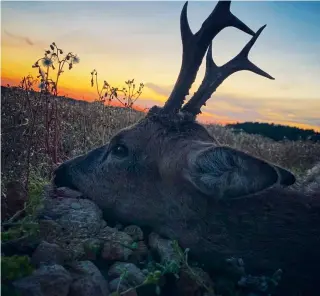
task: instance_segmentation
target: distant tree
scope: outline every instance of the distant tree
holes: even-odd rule
[[[250,134],[258,134],[263,136],[268,137],[276,141],[280,141],[286,139],[295,141],[299,140],[303,140],[320,141],[320,133],[318,133],[312,129],[308,129],[306,130],[295,127],[288,126],[271,123],[271,124],[267,123],[253,122],[243,122],[245,123],[228,124],[227,127],[233,128],[235,132],[243,131]]]

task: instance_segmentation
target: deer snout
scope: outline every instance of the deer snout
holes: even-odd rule
[[[53,184],[57,187],[67,187],[71,189],[77,190],[77,188],[73,185],[68,162],[61,164],[54,172]]]

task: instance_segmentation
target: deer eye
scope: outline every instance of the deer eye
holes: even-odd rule
[[[119,158],[124,158],[128,156],[129,152],[127,147],[121,144],[117,144],[119,145],[114,146],[111,151],[111,153],[115,156]]]

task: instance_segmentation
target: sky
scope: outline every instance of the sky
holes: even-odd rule
[[[53,41],[66,52],[71,51],[80,56],[80,62],[70,71],[66,70],[60,78],[59,93],[79,99],[92,100],[97,98],[95,90],[90,84],[90,72],[95,68],[98,72],[99,81],[107,80],[109,84],[120,87],[126,80],[134,78],[137,83],[141,82],[145,84],[142,96],[136,103],[143,108],[155,105],[163,105],[170,93],[180,70],[182,53],[179,22],[180,14],[184,1],[135,1],[125,2],[121,1],[77,2],[56,1],[32,2],[1,1],[1,84],[17,85],[23,76],[30,74],[37,75],[37,71],[31,67]],[[255,32],[265,23],[267,25],[249,54],[249,59],[276,79],[270,80],[247,71],[237,72],[227,79],[218,89],[202,109],[201,121],[221,123],[251,121],[270,122],[320,130],[320,2],[259,1],[255,2],[234,1],[231,5],[231,11]],[[250,36],[234,28],[226,28],[213,40],[213,56],[216,63],[220,66],[236,55],[249,40]],[[188,8],[188,18],[192,31],[196,32],[215,6],[217,1],[190,1]],[[195,92],[203,77],[205,69],[204,61],[190,92]]]

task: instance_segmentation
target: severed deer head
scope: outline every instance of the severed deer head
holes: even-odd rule
[[[248,54],[265,26],[254,32],[230,12],[230,1],[220,1],[196,33],[192,33],[187,20],[187,2],[183,7],[180,20],[183,48],[182,63],[179,75],[171,94],[163,107],[153,107],[143,119],[113,136],[110,142],[88,153],[65,162],[55,172],[54,183],[58,186],[66,186],[80,191],[118,221],[149,227],[159,234],[172,239],[177,239],[182,247],[191,249],[191,253],[212,270],[216,269],[218,260],[233,256],[243,258],[250,271],[272,273],[279,268],[283,269],[284,275],[279,291],[285,291],[286,295],[317,295],[315,288],[318,284],[320,256],[319,227],[320,215],[311,208],[306,198],[283,188],[296,182],[293,174],[282,168],[229,147],[221,146],[195,119],[201,108],[225,79],[236,71],[247,70],[270,79],[272,77],[249,61]],[[253,36],[238,55],[220,68],[213,62],[211,41],[223,29],[231,26]],[[198,90],[185,105],[184,101],[193,83],[206,52],[206,70],[204,78]]]

